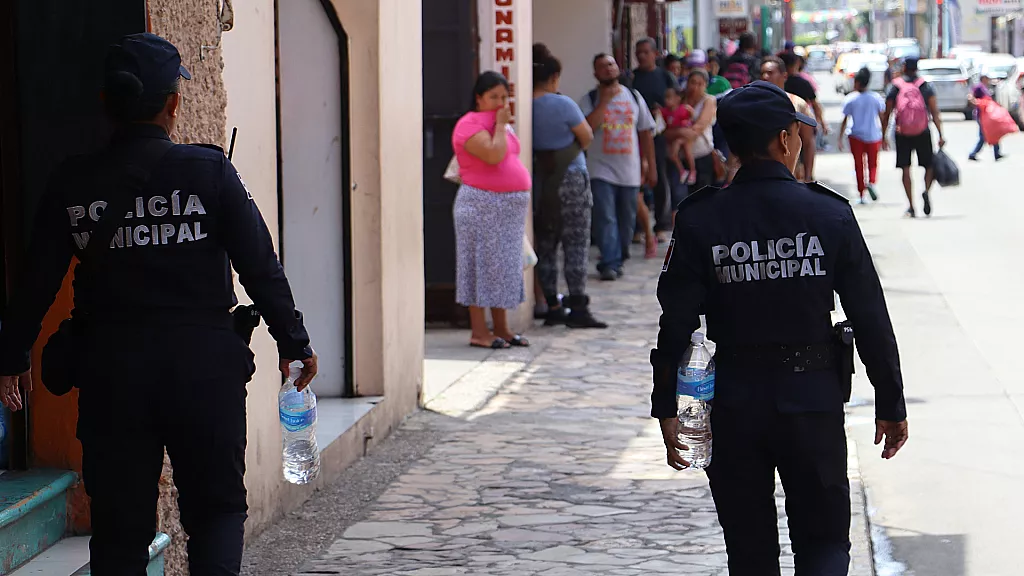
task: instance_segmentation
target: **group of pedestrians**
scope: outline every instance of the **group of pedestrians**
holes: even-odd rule
[[[474,109],[459,121],[452,139],[463,180],[455,205],[458,263],[457,300],[470,308],[471,345],[495,348],[530,345],[526,339],[510,330],[506,310],[515,308],[525,300],[520,244],[532,195],[537,263],[536,290],[544,303],[544,324],[605,328],[591,313],[587,285],[590,245],[597,245],[600,255],[596,268],[601,281],[613,281],[622,277],[634,243],[644,244],[644,257],[655,257],[658,245],[669,242],[677,206],[693,191],[708,185],[728,185],[739,165],[716,123],[718,101],[732,90],[760,79],[783,89],[798,113],[816,120],[814,127],[801,122],[796,129],[801,144],[793,174],[800,182],[814,182],[816,152],[828,131],[814,78],[804,70],[805,61],[788,46],[776,56],[760,52],[752,33],[740,37],[737,51],[724,61],[712,50],[695,50],[683,56],[661,56],[653,39],[642,39],[635,45],[637,68],[624,74],[611,54],[597,54],[591,63],[597,86],[576,98],[559,93],[562,64],[542,43],[534,46],[533,138],[534,170],[532,176],[519,159],[519,142],[510,126],[509,88],[503,76],[488,72],[481,75],[474,93]],[[932,212],[930,189],[934,179],[931,123],[938,129],[938,149],[946,144],[933,88],[917,74],[917,59],[907,58],[889,83],[884,98],[870,90],[871,72],[864,68],[855,75],[853,92],[844,101],[839,149],[844,150],[844,135],[854,159],[858,193],[855,203],[877,200],[878,152],[889,147],[883,127],[893,125],[896,166],[902,170],[908,217],[917,216],[911,173],[914,156],[925,172],[919,206],[927,216]],[[559,295],[559,250],[568,296]],[[990,98],[983,79],[971,99]],[[486,310],[490,307],[494,330],[487,328]],[[984,142],[984,134],[970,159],[975,160]]]
[[[886,132],[892,120],[897,167],[902,171],[902,181],[908,204],[905,216],[912,218],[917,216],[911,172],[915,155],[918,166],[925,169],[924,186],[921,196],[921,207],[926,217],[932,214],[930,190],[934,180],[933,162],[936,154],[930,127],[933,123],[938,133],[938,150],[945,145],[942,122],[934,89],[926,80],[918,76],[918,59],[908,58],[903,61],[902,68],[886,78],[887,84],[884,97],[870,90],[871,72],[866,68],[857,72],[854,78],[854,91],[844,100],[839,149],[843,149],[842,136],[846,136],[852,153],[859,195],[854,203],[865,203],[868,196],[873,201],[879,199],[876,188],[879,151],[889,149]]]
[[[494,71],[481,74],[474,89],[472,109],[459,120],[452,136],[460,183],[454,207],[457,260],[456,300],[469,308],[472,346],[496,349],[530,345],[528,340],[510,329],[507,311],[524,302],[522,239],[532,191],[537,290],[545,303],[544,324],[598,329],[608,326],[591,315],[587,286],[589,246],[596,245],[601,255],[596,268],[601,280],[613,281],[623,276],[635,236],[645,243],[644,257],[656,257],[658,242],[667,243],[673,226],[674,207],[693,189],[725,180],[725,157],[717,151],[714,133],[716,98],[709,90],[721,93],[731,89],[729,82],[715,73],[722,67],[714,54],[697,50],[685,59],[667,58],[659,62],[654,40],[644,39],[636,45],[638,68],[624,75],[611,54],[597,54],[592,63],[596,86],[576,99],[559,93],[562,64],[543,44],[534,45],[533,138],[534,171],[532,176],[519,159],[520,144],[511,125],[508,82]],[[559,249],[568,296],[559,295]],[[494,328],[487,325],[488,308]]]

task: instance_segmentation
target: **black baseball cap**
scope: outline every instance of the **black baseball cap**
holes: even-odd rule
[[[747,85],[732,90],[722,98],[718,106],[717,121],[727,135],[743,137],[745,135],[768,134],[788,128],[794,122],[799,122],[815,128],[818,124],[813,118],[797,112],[788,94],[776,85],[765,81],[756,81]]]
[[[143,86],[142,99],[169,94],[180,77],[190,81],[191,75],[181,63],[181,57],[176,47],[162,37],[149,33],[140,33],[126,36],[109,48],[105,64],[105,72],[108,77],[120,72],[126,72],[138,78]]]

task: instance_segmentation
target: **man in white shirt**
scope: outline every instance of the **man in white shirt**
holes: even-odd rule
[[[594,72],[599,86],[582,98],[579,104],[594,132],[594,140],[587,152],[587,161],[594,201],[593,225],[595,237],[601,253],[598,269],[603,280],[614,280],[623,274],[623,260],[629,257],[629,250],[635,226],[640,185],[655,185],[657,180],[653,133],[655,122],[646,102],[635,91],[619,84],[620,70],[614,58],[606,54],[598,54],[594,61]],[[645,161],[641,163],[641,153]]]

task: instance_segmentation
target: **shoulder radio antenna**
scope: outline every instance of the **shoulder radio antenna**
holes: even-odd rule
[[[232,159],[234,147],[235,147],[236,138],[238,129],[235,126],[232,130],[227,157],[230,161]]]

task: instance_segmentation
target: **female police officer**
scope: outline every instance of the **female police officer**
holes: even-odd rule
[[[243,479],[246,436],[245,386],[255,370],[252,353],[232,327],[231,309],[235,304],[231,265],[267,322],[279,348],[282,370],[292,361],[301,360],[304,367],[298,386],[307,385],[318,366],[264,221],[239,176],[221,151],[209,147],[174,145],[170,140],[179,110],[178,78],[190,78],[174,45],[150,33],[125,37],[111,49],[106,60],[104,102],[118,129],[109,148],[98,155],[68,159],[56,171],[39,208],[28,255],[25,284],[11,304],[0,337],[0,401],[15,410],[22,407],[19,385],[29,388],[29,352],[73,256],[77,255],[71,355],[57,363],[74,367],[73,381],[80,388],[78,434],[83,446],[83,476],[92,506],[91,569],[95,575],[145,575],[150,541],[154,538],[158,484],[165,446],[173,464],[183,527],[188,535],[189,571],[196,576],[239,574],[247,506]],[[50,388],[50,365],[44,354],[43,377]]]
[[[896,343],[876,271],[854,215],[845,198],[819,184],[799,184],[792,173],[801,151],[800,124],[815,126],[813,119],[796,112],[786,93],[775,85],[759,81],[733,91],[721,101],[717,117],[732,151],[743,164],[729,188],[707,188],[688,197],[679,208],[671,250],[657,290],[663,311],[657,349],[653,350],[654,384],[652,417],[661,419],[669,464],[678,470],[689,466],[677,453],[674,388],[676,367],[705,309],[708,337],[716,342],[717,383],[712,417],[713,457],[707,472],[727,546],[731,576],[780,574],[774,475],[777,468],[786,491],[786,505],[797,574],[827,576],[848,574],[850,506],[843,407],[844,395],[837,369],[830,314],[837,292],[860,339],[858,349],[876,391],[876,444],[885,438],[883,458],[892,458],[907,440],[906,412]]]

